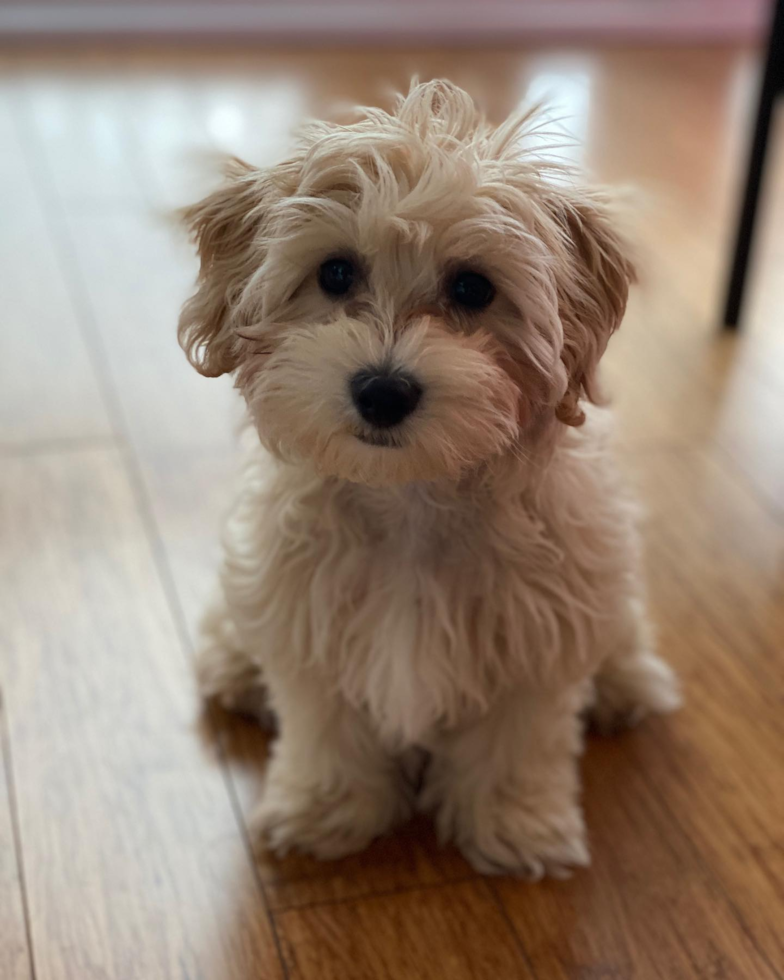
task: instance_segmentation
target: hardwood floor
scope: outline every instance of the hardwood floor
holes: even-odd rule
[[[716,324],[755,78],[755,56],[746,50],[608,49],[593,51],[369,52],[131,51],[0,55],[0,278],[3,380],[0,386],[0,671],[3,779],[0,783],[0,975],[3,980],[518,980],[692,980],[772,980],[784,977],[784,291],[784,140],[774,149],[746,323],[739,336],[720,336]],[[279,862],[251,851],[245,819],[263,779],[266,737],[247,721],[200,711],[189,668],[195,623],[213,582],[220,515],[227,501],[235,457],[231,423],[238,413],[228,380],[207,382],[189,368],[174,339],[177,312],[195,274],[194,259],[164,219],[165,210],[198,194],[204,177],[187,163],[189,150],[227,149],[261,163],[279,153],[296,118],[340,101],[371,101],[412,74],[445,74],[475,90],[499,117],[527,96],[550,96],[585,149],[568,149],[606,180],[643,189],[638,225],[648,273],[605,362],[617,406],[621,454],[647,505],[647,560],[661,649],[683,677],[687,702],[682,712],[612,740],[589,739],[583,771],[594,866],[568,881],[535,884],[477,877],[455,851],[437,848],[429,822],[419,821],[354,858],[326,865],[295,855]]]

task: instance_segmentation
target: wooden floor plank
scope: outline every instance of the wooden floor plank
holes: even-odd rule
[[[784,527],[773,518],[724,456],[705,453],[694,456],[634,460],[651,512],[648,540],[648,563],[662,650],[679,663],[691,703],[666,731],[651,762],[651,775],[662,783],[662,798],[717,880],[743,911],[743,917],[762,948],[784,973],[784,941],[780,928],[784,878],[784,854],[782,754],[784,735],[781,697],[784,686],[784,583],[781,572],[784,555]]]
[[[52,71],[47,67],[33,73],[21,72],[21,80],[28,118],[44,151],[57,164],[52,169],[52,180],[61,199],[87,206],[125,205],[132,209],[149,206],[134,154],[130,121],[128,86],[112,65],[86,72],[77,63],[69,73]]]
[[[270,926],[210,740],[198,737],[196,702],[180,643],[162,595],[146,536],[118,458],[110,452],[92,452],[8,461],[0,476],[2,545],[0,551],[0,668],[6,681],[10,739],[14,751],[18,808],[38,980],[85,980],[86,976],[125,980],[188,977],[246,980],[251,976],[278,977],[279,967]]]
[[[508,925],[482,882],[469,882],[445,888],[428,888],[353,902],[330,904],[277,914],[290,980],[427,980],[527,980],[534,976],[516,945]]]
[[[716,440],[725,450],[754,487],[765,504],[779,519],[784,518],[784,427],[779,422],[784,416],[784,378],[775,380],[763,372],[756,372],[759,379],[756,385],[745,385],[735,376],[729,384],[716,433]],[[784,347],[779,352],[778,363],[784,366]]]
[[[593,853],[593,867],[568,882],[546,882],[533,887],[504,878],[494,885],[512,919],[537,975],[552,980],[577,980],[594,976],[633,980],[689,980],[719,976],[773,980],[780,976],[774,966],[773,950],[761,946],[738,907],[748,912],[746,900],[728,894],[707,870],[678,825],[660,806],[659,795],[668,795],[670,778],[652,763],[665,722],[656,721],[654,734],[641,733],[590,745],[584,769],[586,812]]]
[[[126,415],[130,437],[142,461],[165,465],[170,454],[189,449],[201,451],[234,445],[232,420],[239,417],[239,406],[229,378],[204,379],[188,366],[177,342],[176,330],[180,304],[192,289],[196,271],[190,249],[178,229],[152,214],[107,208],[99,212],[67,206],[68,225],[92,311],[104,347],[111,376]]]
[[[7,730],[4,706],[0,698],[0,921],[2,928],[0,935],[0,976],[6,980],[34,980],[25,924],[22,878],[12,810],[12,773],[10,751],[6,736]]]
[[[214,168],[204,162],[215,149],[215,134],[223,131],[229,134],[234,133],[236,121],[230,112],[207,114],[199,101],[199,73],[195,72],[189,76],[167,70],[165,65],[127,76],[122,80],[127,93],[129,138],[132,142],[135,165],[146,196],[152,203],[155,210],[162,212],[191,203],[205,194],[214,176]]]
[[[2,359],[6,367],[0,387],[0,450],[16,449],[36,442],[110,436],[111,431],[98,386],[70,301],[70,296],[50,234],[45,208],[31,179],[30,164],[18,135],[15,108],[19,86],[0,76],[0,184],[4,189],[0,226],[0,307],[2,311]]]

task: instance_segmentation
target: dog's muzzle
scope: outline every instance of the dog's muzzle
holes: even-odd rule
[[[420,384],[411,376],[401,372],[382,369],[367,369],[359,372],[351,378],[349,386],[353,403],[362,419],[371,426],[378,429],[388,429],[400,424],[403,420],[415,411],[420,401],[423,390]]]

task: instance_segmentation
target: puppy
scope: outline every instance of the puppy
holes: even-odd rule
[[[654,653],[646,620],[634,512],[608,452],[606,413],[588,405],[598,401],[597,365],[611,335],[621,322],[634,269],[602,194],[576,185],[571,176],[523,146],[538,122],[531,112],[492,128],[462,90],[441,81],[414,86],[391,113],[367,107],[353,125],[311,124],[288,160],[264,171],[233,159],[222,188],[183,213],[202,260],[197,291],[183,308],[178,335],[191,363],[205,376],[233,373],[257,435],[227,527],[220,596],[206,618],[199,670],[204,692],[232,706],[270,707],[279,729],[256,822],[260,834],[280,854],[292,846],[327,859],[355,852],[408,817],[415,805],[434,813],[441,839],[452,839],[479,871],[541,877],[588,863],[577,767],[584,710],[603,728],[677,706],[673,673]]]

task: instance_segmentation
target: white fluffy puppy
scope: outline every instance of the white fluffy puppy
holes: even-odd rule
[[[602,435],[604,412],[584,408],[597,398],[597,362],[621,320],[634,271],[601,194],[583,188],[520,144],[533,125],[530,113],[492,128],[464,92],[443,81],[414,86],[392,113],[368,107],[352,125],[311,124],[288,161],[267,170],[231,161],[224,186],[183,214],[201,253],[198,290],[183,308],[179,340],[195,367],[207,376],[233,371],[260,440],[246,468],[226,532],[220,600],[207,616],[199,670],[205,693],[237,706],[264,689],[280,725],[257,818],[259,831],[278,853],[294,846],[326,858],[354,852],[407,817],[415,803],[434,813],[442,839],[453,839],[478,870],[539,876],[588,863],[576,765],[581,746],[581,714],[589,704],[603,726],[676,706],[674,675],[654,654],[646,624],[634,515]],[[415,774],[411,756],[426,760]]]

